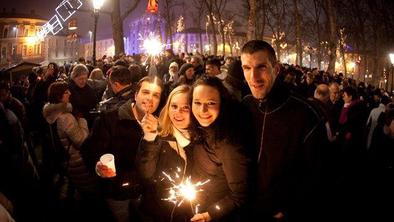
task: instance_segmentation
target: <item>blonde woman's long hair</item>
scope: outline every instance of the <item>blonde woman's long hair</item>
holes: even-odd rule
[[[175,95],[185,93],[189,94],[189,99],[190,97],[190,93],[191,87],[187,85],[180,85],[172,90],[168,97],[168,98],[159,116],[159,123],[161,128],[159,132],[159,135],[163,137],[167,137],[168,136],[173,135],[173,126],[169,116],[169,107],[170,109],[172,99]]]

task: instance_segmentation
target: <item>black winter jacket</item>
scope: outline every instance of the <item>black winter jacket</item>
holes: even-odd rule
[[[193,162],[192,177],[195,182],[199,181],[203,182],[209,180],[202,188],[204,191],[200,192],[197,199],[200,205],[200,212],[208,212],[213,221],[236,221],[238,218],[234,216],[239,215],[239,211],[245,203],[247,198],[248,176],[250,161],[246,154],[244,146],[229,142],[227,139],[219,140],[216,139],[211,129],[203,129],[203,137],[195,142],[193,149]]]
[[[255,192],[252,197],[249,216],[264,215],[270,218],[278,212],[284,213],[286,218],[295,220],[302,218],[305,222],[306,218],[316,212],[314,207],[319,206],[315,200],[321,198],[317,191],[320,186],[322,164],[321,151],[328,144],[325,130],[324,123],[315,110],[304,100],[292,95],[288,89],[283,85],[281,80],[278,76],[271,91],[263,101],[259,101],[250,95],[244,98],[244,102],[252,112],[255,124],[254,129],[256,141],[253,153],[255,168],[253,186]]]
[[[135,162],[139,143],[143,135],[143,132],[138,122],[134,116],[131,109],[132,101],[130,100],[117,109],[109,112],[101,113],[99,117],[96,120],[90,135],[85,141],[81,148],[81,153],[91,171],[95,171],[96,162],[100,159],[101,155],[108,153],[112,153],[115,158],[116,176],[113,178],[109,178],[101,179],[106,187],[105,190],[107,197],[119,200],[123,200],[136,197],[140,195],[140,181],[137,175],[137,170]]]
[[[190,174],[192,147],[190,144],[184,148],[186,156],[186,160],[181,157],[176,149],[171,147],[170,142],[175,147],[179,148],[174,137],[167,137],[163,138],[159,137],[153,142],[141,141],[137,158],[138,168],[142,178],[144,178],[144,192],[142,196],[141,204],[142,208],[147,214],[152,216],[153,220],[156,222],[163,221],[161,222],[171,221],[176,222],[189,221],[193,215],[190,207],[190,203],[186,201],[180,206],[175,205],[174,203],[164,199],[168,198],[170,195],[169,190],[174,184],[178,184],[186,179]],[[169,175],[174,181],[170,181],[165,174]]]

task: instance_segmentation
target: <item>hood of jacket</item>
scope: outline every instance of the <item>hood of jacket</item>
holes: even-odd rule
[[[54,104],[50,103],[46,103],[43,109],[43,115],[47,122],[50,124],[54,123],[61,114],[66,113],[71,113],[72,111],[72,107],[71,103],[58,103]]]

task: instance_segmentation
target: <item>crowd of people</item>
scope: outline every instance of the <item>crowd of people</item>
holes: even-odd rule
[[[156,222],[167,221],[339,221],[363,219],[378,220],[391,218],[394,154],[394,106],[392,94],[342,75],[280,63],[272,46],[263,40],[252,40],[243,45],[240,57],[221,57],[184,54],[175,55],[169,48],[159,57],[131,56],[102,57],[95,66],[83,59],[73,64],[50,63],[45,67],[34,68],[28,76],[11,84],[5,81],[0,83],[0,161],[2,172],[0,187],[0,221],[85,221],[89,220],[121,222],[138,221]],[[186,182],[200,184],[193,200],[174,195],[174,187]],[[105,154],[113,154],[115,169],[104,164],[100,159]]]

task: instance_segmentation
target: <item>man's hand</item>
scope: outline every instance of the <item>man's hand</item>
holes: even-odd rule
[[[206,222],[211,221],[211,218],[208,212],[206,212],[199,214],[195,214],[191,219],[190,221],[195,222]]]
[[[154,141],[157,135],[158,125],[158,118],[157,118],[153,115],[148,113],[147,112],[141,121],[141,126],[144,132],[144,139],[148,141]]]
[[[115,177],[116,175],[116,173],[110,168],[103,164],[99,161],[96,164],[96,172],[100,177],[104,178],[108,178]]]
[[[275,221],[282,221],[284,218],[284,214],[281,212],[276,213],[273,217],[275,219],[277,220]]]

